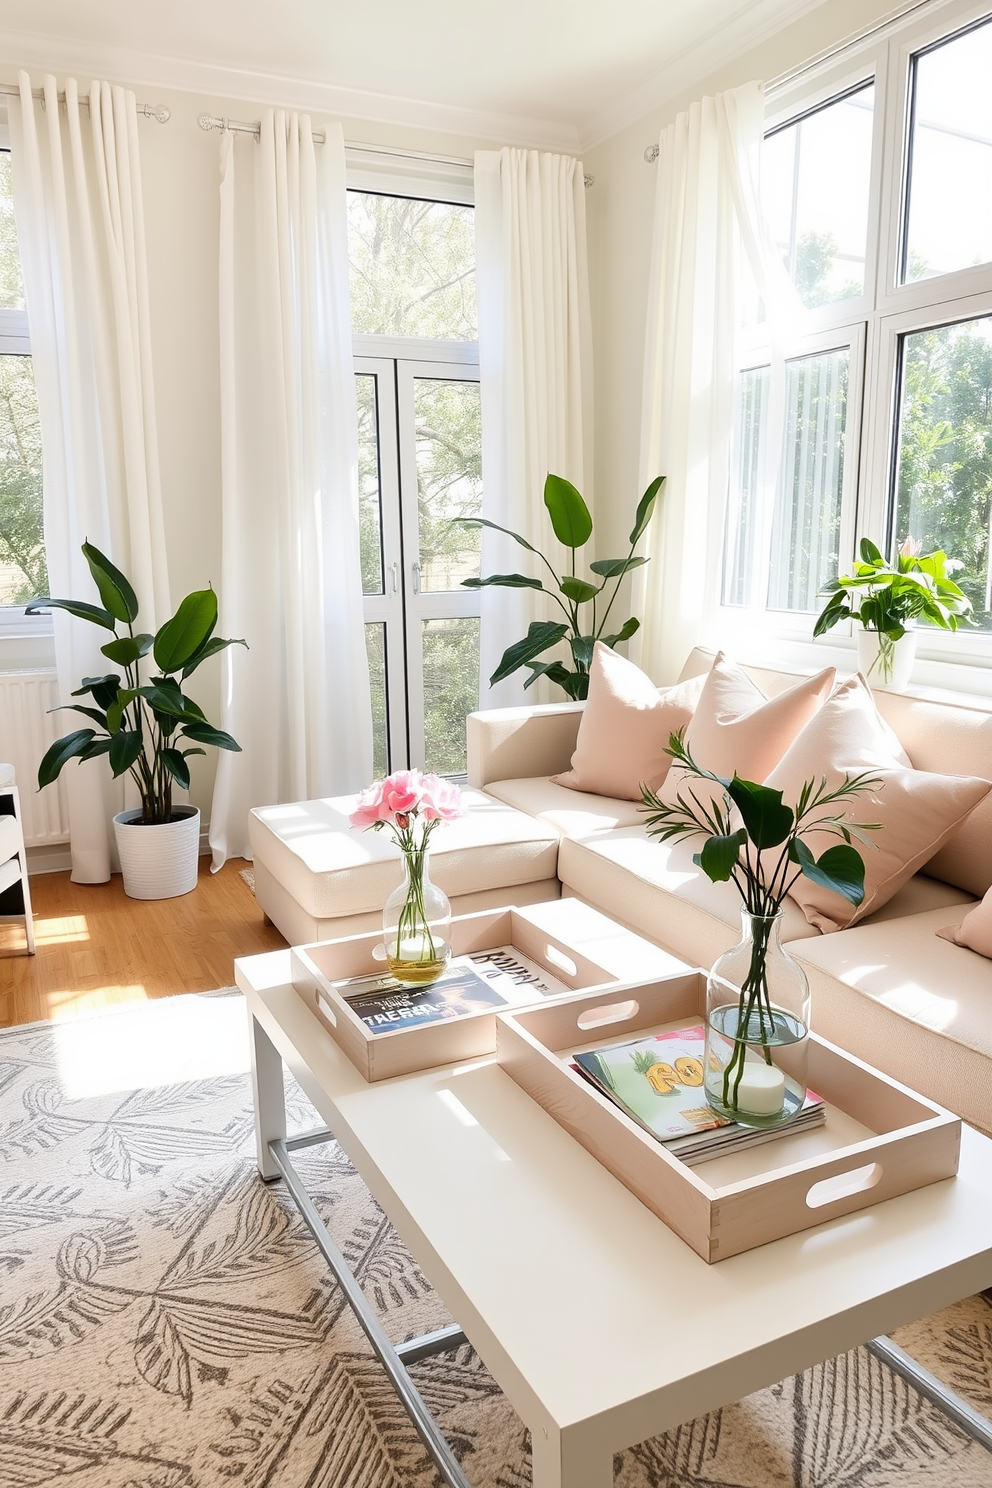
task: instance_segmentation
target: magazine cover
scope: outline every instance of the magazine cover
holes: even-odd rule
[[[821,1098],[810,1090],[801,1106],[795,1093],[787,1089],[785,1102],[798,1114],[790,1124],[773,1130],[749,1129],[717,1114],[707,1103],[703,1092],[705,1029],[700,1025],[569,1055],[572,1066],[683,1160],[693,1161],[823,1123],[826,1114]]]
[[[708,1106],[703,1092],[704,1074],[702,1059],[704,1048],[704,1028],[700,1025],[572,1055],[572,1060],[583,1073],[661,1140],[732,1124]]]
[[[400,983],[387,972],[335,982],[336,988],[372,1032],[381,1033],[459,1017],[488,1009],[529,1002],[568,992],[568,988],[512,947],[502,946],[455,957],[439,979],[427,986],[411,986]]]
[[[506,1005],[506,999],[469,967],[452,965],[438,980],[427,986],[408,986],[397,981],[387,972],[335,984],[353,1010],[373,1033],[381,1033],[459,1017],[466,1014]]]

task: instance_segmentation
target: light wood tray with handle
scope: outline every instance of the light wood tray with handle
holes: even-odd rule
[[[500,1012],[497,1016],[497,1059],[502,1068],[547,1112],[706,1261],[716,1261],[957,1174],[962,1123],[957,1117],[813,1034],[809,1054],[809,1087],[827,1103],[826,1125],[689,1168],[572,1069],[561,1056],[574,1050],[703,1020],[706,973],[695,971],[653,982],[557,1000],[538,1007]]]

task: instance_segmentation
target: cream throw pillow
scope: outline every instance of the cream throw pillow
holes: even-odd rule
[[[684,736],[695,763],[725,779],[736,773],[744,779],[762,783],[822,704],[834,683],[835,671],[830,667],[810,678],[804,678],[769,701],[739,666],[718,653]],[[689,792],[700,802],[712,800],[719,788],[689,776],[677,767],[670,771],[659,794],[663,802],[675,804],[678,794]]]
[[[981,901],[967,913],[959,926],[952,926],[937,930],[936,934],[959,946],[973,950],[983,957],[992,959],[992,889],[990,889]]]
[[[794,806],[804,781],[825,776],[829,787],[840,785],[844,776],[868,770],[881,781],[880,787],[851,799],[843,808],[851,823],[880,822],[883,830],[869,833],[867,846],[854,841],[865,863],[865,897],[859,907],[801,875],[790,892],[810,923],[825,933],[848,926],[877,910],[937,851],[992,788],[991,782],[972,777],[946,776],[912,769],[892,748],[891,733],[879,717],[869,687],[859,674],[840,684],[764,782],[783,793],[784,804]],[[805,839],[816,858],[840,840],[827,833],[811,832]]]
[[[570,769],[551,778],[553,782],[574,790],[629,800],[639,800],[642,781],[656,791],[668,772],[672,760],[665,752],[671,735],[689,722],[704,685],[704,675],[661,691],[641,669],[599,641],[594,648],[587,703],[581,719]]]

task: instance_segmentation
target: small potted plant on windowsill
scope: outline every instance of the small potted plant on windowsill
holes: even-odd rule
[[[945,630],[955,631],[961,625],[973,625],[971,601],[949,576],[963,566],[938,549],[923,555],[922,544],[908,536],[897,550],[895,565],[887,563],[876,545],[864,538],[860,545],[861,561],[855,564],[853,573],[829,582],[822,592],[831,596],[813,627],[817,638],[841,620],[854,617],[863,627],[857,634],[859,669],[871,684],[887,690],[902,691],[908,684],[916,654],[916,632],[909,628],[918,618]]]
[[[221,639],[213,634],[218,619],[217,598],[212,589],[190,593],[155,635],[134,631],[139,606],[131,584],[103,553],[87,542],[82,548],[102,603],[46,598],[34,599],[26,608],[27,614],[57,607],[111,632],[114,638],[101,647],[102,654],[125,672],[83,678],[73,697],[91,697],[92,704],[66,705],[98,725],[77,730],[57,740],[42,758],[38,774],[39,790],[56,780],[69,759],[87,760],[107,754],[114,777],[130,774],[138,790],[142,807],[116,814],[113,825],[127,894],[131,898],[160,899],[188,893],[196,886],[199,837],[199,809],[188,805],[173,806],[172,784],[188,790],[190,782],[188,756],[205,753],[204,745],[239,751],[240,747],[231,735],[210,725],[200,708],[180,687],[206,658],[244,640]],[[157,672],[146,683],[141,681],[140,664],[149,654]],[[191,741],[191,748],[178,748],[182,740]]]

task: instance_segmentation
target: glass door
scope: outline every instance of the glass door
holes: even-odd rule
[[[376,775],[409,765],[447,775],[462,775],[466,769],[465,716],[478,705],[480,595],[461,587],[462,579],[480,574],[480,532],[453,525],[453,518],[482,515],[481,414],[477,366],[461,361],[433,361],[426,358],[359,357],[355,361],[359,425],[362,564],[367,642],[372,688]]]

